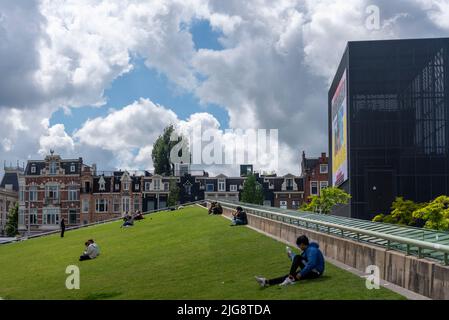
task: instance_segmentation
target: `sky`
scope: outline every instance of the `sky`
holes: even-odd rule
[[[299,174],[300,156],[304,149],[308,156],[318,156],[327,150],[327,91],[348,41],[449,36],[449,0],[279,0],[275,1],[211,0],[21,0],[0,1],[0,161],[12,162],[43,158],[52,149],[66,159],[83,157],[85,164],[96,163],[101,170],[124,169],[152,169],[151,152],[153,143],[167,125],[174,124],[181,133],[189,134],[196,128],[209,129],[220,143],[230,146],[238,129],[278,129],[278,142],[276,169],[279,174]],[[212,173],[238,174],[238,163],[230,165],[203,166]],[[274,169],[274,163],[269,161],[256,170]],[[246,146],[237,145],[241,153]]]

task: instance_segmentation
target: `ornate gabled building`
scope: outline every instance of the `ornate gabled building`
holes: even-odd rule
[[[302,154],[301,165],[301,175],[304,181],[304,201],[310,201],[309,197],[313,195],[320,195],[323,188],[327,188],[329,184],[329,175],[328,162],[329,160],[325,153],[322,153],[320,157],[316,158],[306,158],[304,150]]]
[[[10,208],[17,204],[18,200],[19,185],[19,181],[23,175],[23,168],[18,165],[15,167],[9,166],[8,168],[5,164],[4,169],[4,174],[0,182],[0,234],[1,236],[4,232],[7,221]]]

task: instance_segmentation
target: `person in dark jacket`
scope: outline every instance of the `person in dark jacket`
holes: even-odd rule
[[[219,215],[223,213],[223,209],[221,205],[219,204],[221,203],[217,203],[213,209],[213,214],[215,215]]]
[[[294,284],[296,281],[310,279],[314,279],[319,277],[324,273],[325,265],[324,257],[317,243],[309,243],[309,239],[304,235],[298,237],[296,243],[302,252],[300,255],[295,255],[287,246],[287,253],[292,262],[289,274],[277,278],[269,279],[261,277],[256,277],[256,281],[263,287],[277,284],[284,285]]]
[[[248,224],[246,212],[244,211],[243,211],[242,207],[238,206],[233,214],[233,218],[231,226],[244,225]]]
[[[65,230],[66,226],[65,228],[65,221],[63,217],[60,223],[61,233],[61,238],[65,237],[64,236]]]

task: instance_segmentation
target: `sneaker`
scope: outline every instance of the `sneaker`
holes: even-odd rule
[[[267,282],[266,278],[260,277],[255,276],[256,281],[258,282],[261,287],[266,287],[268,285]]]
[[[291,258],[293,254],[293,253],[290,247],[288,246],[287,245],[286,250],[287,254],[290,259],[291,259]]]
[[[280,284],[280,286],[284,286],[291,285],[295,283],[296,282],[289,277],[286,277],[283,283]]]

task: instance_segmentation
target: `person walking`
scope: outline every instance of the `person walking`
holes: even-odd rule
[[[65,225],[65,221],[63,217],[60,223],[61,233],[61,238],[65,237],[64,236],[66,226]]]

